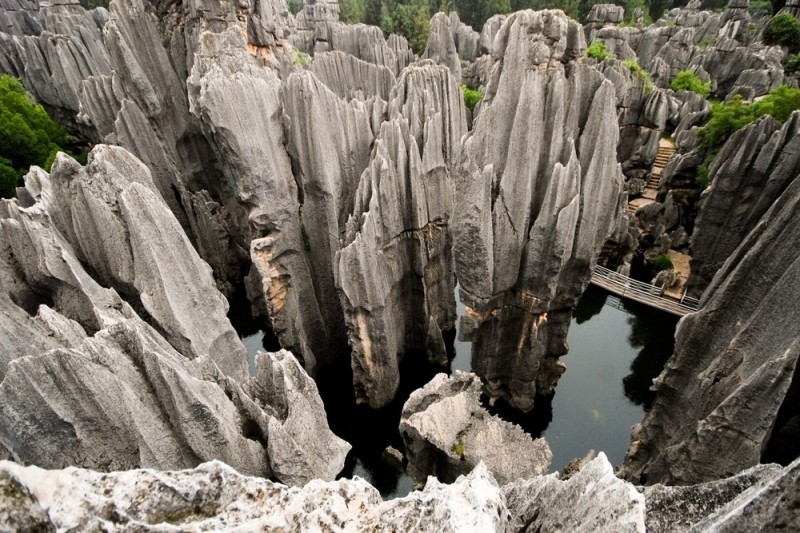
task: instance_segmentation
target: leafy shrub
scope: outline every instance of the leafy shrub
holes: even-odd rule
[[[634,59],[628,59],[630,60],[625,60],[621,63],[632,72],[637,75],[644,84],[647,93],[651,92],[653,88],[652,82],[649,73],[640,66],[638,62]]]
[[[792,73],[800,71],[800,53],[797,54],[789,55],[785,57],[782,61],[783,66],[786,73]]]
[[[709,96],[711,89],[711,82],[705,82],[696,75],[691,70],[682,70],[676,75],[671,84],[672,90],[676,91],[684,90],[694,92],[706,98]]]
[[[797,53],[800,49],[800,22],[792,14],[779,14],[772,18],[767,24],[764,30],[763,39],[766,44],[784,46],[788,47],[791,53]]]
[[[670,270],[674,269],[673,264],[668,254],[662,254],[655,257],[651,262],[652,265],[657,271]]]
[[[34,103],[19,80],[3,74],[0,78],[0,196],[9,197],[14,196],[14,190],[21,178],[28,170],[31,165],[36,165],[49,170],[57,152],[72,141],[66,131],[51,119],[42,106]]]
[[[300,68],[307,68],[310,64],[311,59],[309,55],[299,50],[295,50],[295,53],[293,61],[294,65]]]
[[[467,86],[462,84],[461,88],[465,105],[470,111],[474,111],[474,109],[478,102],[482,99],[484,95],[481,91],[472,89]]]
[[[706,39],[701,40],[701,42],[697,44],[697,46],[700,50],[704,50],[706,49],[710,46],[711,42],[707,37]]]
[[[738,94],[728,102],[722,103],[712,102],[711,117],[704,127],[699,130],[698,134],[704,147],[708,150],[713,150],[718,148],[735,132],[763,116],[769,115],[781,122],[786,121],[792,112],[800,108],[800,89],[786,86],[780,86],[772,91],[761,100],[751,103],[745,103]]]
[[[586,56],[595,60],[601,62],[607,59],[614,57],[612,53],[608,50],[604,42],[599,40],[593,42],[586,50]]]

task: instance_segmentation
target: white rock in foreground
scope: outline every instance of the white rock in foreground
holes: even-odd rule
[[[303,488],[291,488],[259,478],[242,476],[226,465],[216,461],[203,464],[193,470],[167,472],[136,470],[106,474],[75,468],[48,471],[4,461],[0,463],[0,530],[13,526],[12,517],[20,524],[35,518],[42,525],[45,513],[56,530],[97,530],[112,531],[135,530],[184,531],[242,530],[251,531],[363,531],[367,530],[424,531],[507,531],[508,517],[503,496],[491,475],[482,465],[452,485],[443,485],[432,478],[424,490],[400,499],[383,502],[377,490],[361,478],[332,482],[312,481]]]

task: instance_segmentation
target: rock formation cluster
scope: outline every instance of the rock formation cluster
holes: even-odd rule
[[[678,70],[691,69],[718,98],[756,98],[791,80],[780,65],[787,52],[759,41],[767,17],[734,0],[720,14],[701,10],[695,1],[651,25],[626,25],[622,7],[594,5],[585,27],[555,9],[492,16],[478,33],[452,13],[434,15],[423,57],[417,58],[403,37],[339,21],[337,1],[308,1],[296,17],[282,0],[113,1],[108,9],[85,10],[75,1],[0,0],[0,71],[18,76],[36,100],[92,148],[85,166],[60,153],[49,172],[33,166],[14,200],[0,200],[0,460],[0,492],[0,529],[36,524],[44,530],[142,527],[314,529],[559,530],[667,531],[797,528],[799,429],[797,317],[800,179],[797,111],[783,124],[766,117],[735,133],[718,152],[699,203],[687,192],[704,157],[695,132],[711,112],[705,97],[669,87]],[[690,244],[694,253],[690,289],[702,295],[700,311],[680,321],[674,355],[656,382],[656,404],[637,427],[618,478],[603,454],[583,459],[562,474],[545,475],[552,455],[546,443],[487,413],[480,394],[529,412],[539,396],[552,394],[563,371],[571,315],[601,256],[628,273],[636,253],[647,259]],[[466,308],[458,331],[471,345],[473,374],[440,375],[408,398],[400,425],[410,476],[425,489],[388,503],[363,479],[334,481],[351,446],[331,432],[314,377],[341,363],[351,366],[355,401],[376,409],[391,405],[401,386],[401,362],[408,357],[445,367],[456,320],[455,286]],[[281,350],[249,356],[228,317],[229,298],[245,292],[252,315],[277,337]],[[679,153],[665,167],[656,201],[628,215],[626,200],[642,194],[664,135],[672,134]],[[461,83],[484,93],[473,112],[464,107]],[[614,56],[600,61],[586,57],[587,44],[600,41]]]
[[[61,153],[49,174],[34,167],[15,201],[0,202],[0,280],[3,288],[2,329],[5,341],[0,372],[0,447],[5,457],[54,469],[76,464],[105,471],[143,467],[165,469],[190,468],[210,459],[222,459],[242,472],[300,484],[316,478],[332,479],[340,470],[350,446],[331,434],[315,384],[289,352],[257,355],[255,376],[247,378],[247,354],[226,316],[228,304],[215,287],[210,267],[202,261],[157,191],[148,168],[123,148],[96,145],[85,168]]]
[[[48,531],[103,529],[109,531],[173,528],[209,531],[234,527],[278,531],[309,530],[361,531],[365,530],[488,531],[509,532],[523,529],[651,532],[704,531],[770,530],[776,528],[794,529],[799,525],[792,507],[797,505],[800,467],[797,462],[783,469],[774,465],[752,469],[730,479],[689,488],[664,486],[638,488],[615,477],[606,457],[600,454],[567,479],[554,474],[500,486],[483,464],[448,486],[430,477],[424,489],[395,500],[382,501],[376,489],[360,478],[331,482],[313,481],[298,489],[242,475],[221,462],[205,463],[192,470],[170,471],[136,470],[106,474],[75,468],[49,471],[0,461],[0,525],[12,528],[22,525]],[[685,507],[676,507],[676,502],[692,502]]]

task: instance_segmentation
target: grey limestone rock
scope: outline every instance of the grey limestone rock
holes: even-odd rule
[[[493,51],[495,37],[505,22],[507,15],[498,14],[488,18],[481,31],[479,41],[479,56],[482,55],[489,54]]]
[[[380,28],[363,24],[348,25],[341,22],[328,22],[316,24],[312,49],[313,53],[332,51],[339,51],[344,52],[364,61],[392,69],[395,75],[399,74],[399,67],[404,64],[404,60],[395,54],[395,48],[388,44]],[[393,43],[396,47],[401,45],[396,38]]]
[[[711,530],[720,532],[796,530],[800,525],[800,514],[797,509],[800,502],[800,460],[796,460],[787,467],[773,475],[759,481],[731,501],[703,520],[693,525],[692,531],[707,531]]]
[[[450,18],[443,12],[438,12],[432,17],[430,25],[430,29],[423,58],[431,59],[437,63],[447,66],[455,78],[460,84],[461,76],[461,67],[459,55],[454,38],[454,34],[451,24]]]
[[[594,4],[591,8],[586,18],[587,22],[594,23],[619,23],[623,21],[624,15],[624,7],[612,4]]]
[[[463,60],[469,62],[475,61],[479,55],[479,50],[480,34],[471,27],[461,22],[456,11],[451,11],[449,16],[451,29],[459,57]]]
[[[369,163],[374,134],[371,128],[371,115],[365,103],[359,100],[345,101],[329,89],[309,71],[294,72],[282,87],[284,103],[284,122],[287,133],[287,147],[291,158],[302,204],[299,210],[301,229],[305,236],[311,284],[304,288],[313,290],[322,320],[322,329],[330,346],[327,351],[333,353],[347,345],[343,311],[335,286],[336,257],[348,218],[353,211],[359,179]]]
[[[600,247],[615,228],[621,203],[622,177],[616,158],[618,131],[614,85],[592,66],[574,61],[582,56],[585,45],[581,27],[558,11],[522,12],[509,16],[495,39],[492,73],[481,110],[465,143],[457,170],[456,192],[459,199],[453,225],[456,270],[461,287],[461,297],[468,308],[462,322],[462,338],[473,341],[473,370],[485,380],[490,397],[502,397],[525,411],[532,407],[535,395],[550,393],[564,369],[557,357],[566,353],[565,337],[571,308],[587,283]]]
[[[21,531],[54,532],[55,528],[44,509],[40,506],[38,501],[22,483],[7,471],[3,470],[0,474],[0,519],[0,529],[8,531]]]
[[[579,471],[565,480],[560,479],[557,473],[514,482],[502,487],[511,516],[511,525],[515,530],[550,531],[598,531],[611,532],[620,531],[645,532],[645,497],[638,493],[635,487],[614,476],[613,469],[602,451],[597,457],[581,467]]]
[[[376,530],[408,531],[417,529],[450,533],[465,531],[509,531],[508,516],[503,497],[491,475],[482,466],[450,486],[430,479],[425,489],[402,498],[383,502],[377,490],[361,478],[331,482],[313,481],[302,488],[292,488],[260,478],[243,476],[221,462],[205,463],[192,470],[161,472],[153,470],[138,470],[105,474],[75,468],[49,471],[2,461],[0,465],[0,486],[15,489],[10,496],[0,495],[0,528],[13,527],[12,518],[27,524],[41,523],[44,531],[77,529],[90,530],[101,528],[111,531],[186,528],[201,531],[240,528],[256,530],[287,531],[298,529],[310,531],[329,530],[357,531]],[[2,514],[7,507],[13,514]]]
[[[193,467],[205,460],[220,459],[247,475],[274,476],[290,484],[303,484],[314,478],[332,479],[341,468],[349,446],[330,433],[315,385],[288,352],[257,356],[258,375],[241,385],[225,376],[207,356],[190,361],[179,354],[153,329],[136,318],[123,320],[84,340],[79,346],[14,359],[0,387],[2,428],[0,440],[15,460],[51,468],[75,465],[107,471],[143,467],[166,469]]]
[[[405,37],[395,34],[391,34],[387,39],[387,46],[391,49],[395,56],[395,61],[393,69],[395,73],[399,74],[403,69],[417,60],[416,54],[411,50]]]
[[[426,62],[403,71],[389,106],[390,120],[382,124],[366,170],[362,175],[356,192],[354,213],[349,219],[341,250],[337,254],[336,281],[344,310],[350,344],[357,401],[365,401],[376,407],[384,405],[393,398],[399,383],[399,361],[408,350],[426,353],[431,361],[444,365],[448,362],[441,331],[453,328],[455,319],[454,282],[449,224],[453,208],[454,188],[450,170],[458,152],[460,138],[466,130],[465,114],[457,81],[446,68]]]
[[[385,101],[389,100],[390,92],[396,81],[392,69],[363,61],[351,55],[341,52],[317,53],[311,65],[311,72],[331,90],[342,98],[352,98],[360,93],[364,97],[376,96]]]
[[[292,163],[285,149],[283,131],[282,83],[273,71],[255,66],[240,47],[227,47],[226,38],[241,38],[234,34],[225,36],[208,35],[204,40],[209,44],[220,39],[219,45],[210,47],[207,57],[197,56],[189,82],[192,111],[200,120],[220,159],[226,162],[223,173],[228,184],[225,202],[236,215],[236,224],[243,233],[252,265],[248,280],[248,292],[256,313],[268,317],[282,345],[300,356],[310,372],[316,367],[316,354],[331,343],[331,334],[317,299],[313,294],[312,271],[304,248],[297,183],[292,172]],[[235,50],[221,57],[213,51],[219,48]]]
[[[298,30],[314,30],[317,23],[334,22],[338,22],[340,9],[338,0],[308,0],[303,3],[302,8],[296,17]]]
[[[725,261],[800,172],[800,113],[795,112],[782,126],[770,117],[764,118],[733,134],[716,156],[709,172],[711,185],[695,223],[696,227],[692,239],[692,272],[688,283],[691,290],[699,296]]]
[[[602,531],[652,531],[656,533],[678,531],[720,531],[795,529],[797,524],[797,464],[783,469],[772,466],[749,471],[728,480],[695,487],[648,487],[642,491],[614,477],[607,459],[602,454],[565,479],[556,474],[518,481],[500,488],[483,463],[448,486],[430,477],[424,489],[394,500],[382,501],[377,490],[362,479],[341,479],[334,482],[312,481],[301,488],[292,488],[260,478],[244,476],[219,461],[207,462],[191,470],[173,471],[139,470],[105,473],[76,468],[49,470],[3,461],[0,466],[0,528],[14,530],[21,524],[40,527],[40,531],[103,529],[109,531],[180,529],[206,531],[229,529],[288,531],[292,530],[395,531],[517,531],[530,527],[543,530]]]
[[[475,374],[458,372],[449,378],[444,374],[438,374],[424,387],[413,392],[403,407],[400,426],[408,460],[408,473],[418,484],[432,475],[445,482],[451,482],[458,476],[470,472],[479,462],[483,462],[499,484],[503,485],[521,479],[530,479],[545,473],[551,464],[552,454],[544,439],[534,439],[519,427],[490,414],[480,405],[481,381]]]
[[[620,471],[622,477],[641,483],[693,484],[727,477],[760,461],[763,455],[779,443],[781,430],[797,410],[791,403],[778,415],[790,390],[800,349],[797,338],[785,333],[799,328],[797,313],[788,312],[797,296],[798,266],[796,251],[800,237],[795,230],[800,212],[800,181],[794,179],[723,265],[704,294],[700,311],[682,318],[676,333],[676,351],[654,383],[656,398],[653,408],[632,431],[632,442]]]
[[[645,497],[646,509],[646,523],[647,531],[664,533],[673,532],[677,533],[689,530],[691,526],[705,519],[738,499],[749,489],[769,482],[781,475],[781,467],[774,465],[758,465],[729,478],[688,486],[668,486],[659,484],[638,488]],[[696,527],[692,530],[703,530]]]
[[[246,376],[246,352],[226,316],[228,304],[216,289],[210,267],[197,254],[175,218],[157,194],[147,167],[125,150],[99,144],[89,155],[89,162],[85,168],[62,154],[57,157],[49,178],[50,190],[42,194],[41,201],[59,231],[72,246],[78,259],[90,267],[101,284],[116,289],[119,294],[140,306],[145,318],[162,331],[169,342],[188,358],[210,355],[225,373],[241,380]]]

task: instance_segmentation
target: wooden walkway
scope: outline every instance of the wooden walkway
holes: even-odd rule
[[[629,299],[661,310],[675,315],[682,316],[694,312],[698,309],[698,300],[684,296],[679,299],[665,297],[661,288],[629,278],[604,267],[596,266],[591,278],[591,283],[623,298]]]

